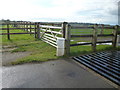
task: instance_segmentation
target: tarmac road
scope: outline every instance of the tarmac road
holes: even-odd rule
[[[42,63],[36,64],[27,64],[14,66],[6,67],[2,67],[2,88],[112,88],[114,87],[110,85],[105,81],[99,77],[94,75],[91,73],[87,71],[74,62],[70,60],[56,60],[54,61],[50,61]]]

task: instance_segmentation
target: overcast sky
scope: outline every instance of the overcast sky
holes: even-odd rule
[[[83,22],[96,23],[113,24],[118,24],[118,1],[120,0],[0,0],[0,7],[1,11],[0,15],[0,19],[20,20],[35,21],[40,21],[38,22],[45,21],[59,21],[64,22],[62,21],[71,22]]]

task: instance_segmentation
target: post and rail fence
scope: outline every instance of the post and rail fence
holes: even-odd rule
[[[7,30],[7,33],[0,33],[0,35],[7,35],[8,40],[10,40],[10,35],[21,34],[34,34],[34,37],[38,39],[40,39],[45,42],[51,45],[56,48],[57,48],[56,53],[57,56],[61,56],[65,55],[69,56],[70,54],[70,47],[82,45],[91,45],[93,51],[95,52],[96,50],[96,45],[100,43],[112,43],[112,46],[115,47],[119,45],[120,41],[120,35],[119,27],[118,25],[114,26],[109,26],[105,27],[104,25],[101,25],[101,30],[99,35],[98,33],[99,25],[95,24],[94,26],[77,26],[72,26],[68,23],[67,22],[59,23],[51,23],[35,22],[29,22],[23,21],[21,22],[10,22],[2,23],[3,27],[4,25],[8,26],[5,28],[1,28],[1,30]],[[71,38],[85,38],[83,37],[92,38],[91,42],[89,42],[73,44],[69,43],[71,42]],[[72,34],[72,29],[92,29],[92,34],[82,34],[76,35],[78,34]],[[98,36],[99,37],[112,37],[112,40],[102,41],[97,41]],[[10,30],[16,30],[14,29],[19,29],[24,31],[26,32],[18,33],[10,33]],[[113,32],[110,34],[103,34],[104,30],[105,29],[113,29]]]
[[[119,36],[120,32],[119,27],[118,25],[115,26],[103,27],[105,25],[102,25],[102,30],[101,31],[102,33],[98,34],[98,30],[99,28],[97,24],[93,25],[95,26],[89,27],[73,27],[75,26],[71,27],[74,29],[75,28],[79,29],[77,28],[82,29],[93,29],[93,30],[92,34],[90,34],[86,35],[88,34],[83,35],[85,34],[81,35],[71,35],[72,38],[77,37],[78,38],[82,37],[81,38],[87,37],[92,38],[91,42],[82,43],[76,44],[70,44],[70,46],[74,46],[85,45],[90,45],[91,44],[92,49],[95,53],[96,49],[96,45],[98,44],[105,43],[112,43],[112,46],[115,47],[119,45],[120,41],[120,34]],[[112,40],[97,41],[98,36],[99,37],[112,37]],[[103,34],[103,28],[104,29],[113,29],[113,32],[110,34]]]

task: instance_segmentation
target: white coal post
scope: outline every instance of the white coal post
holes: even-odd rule
[[[56,55],[59,56],[63,56],[64,54],[65,45],[64,47],[65,42],[65,39],[63,38],[57,38],[57,51]]]
[[[120,35],[117,35],[117,47],[120,46]]]

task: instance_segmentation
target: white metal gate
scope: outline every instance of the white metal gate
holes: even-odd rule
[[[59,56],[63,56],[64,54],[64,46],[65,40],[66,39],[62,38],[62,27],[51,26],[45,25],[39,25],[40,29],[40,36],[41,40],[53,46],[53,47],[57,48],[57,52],[56,55]]]

